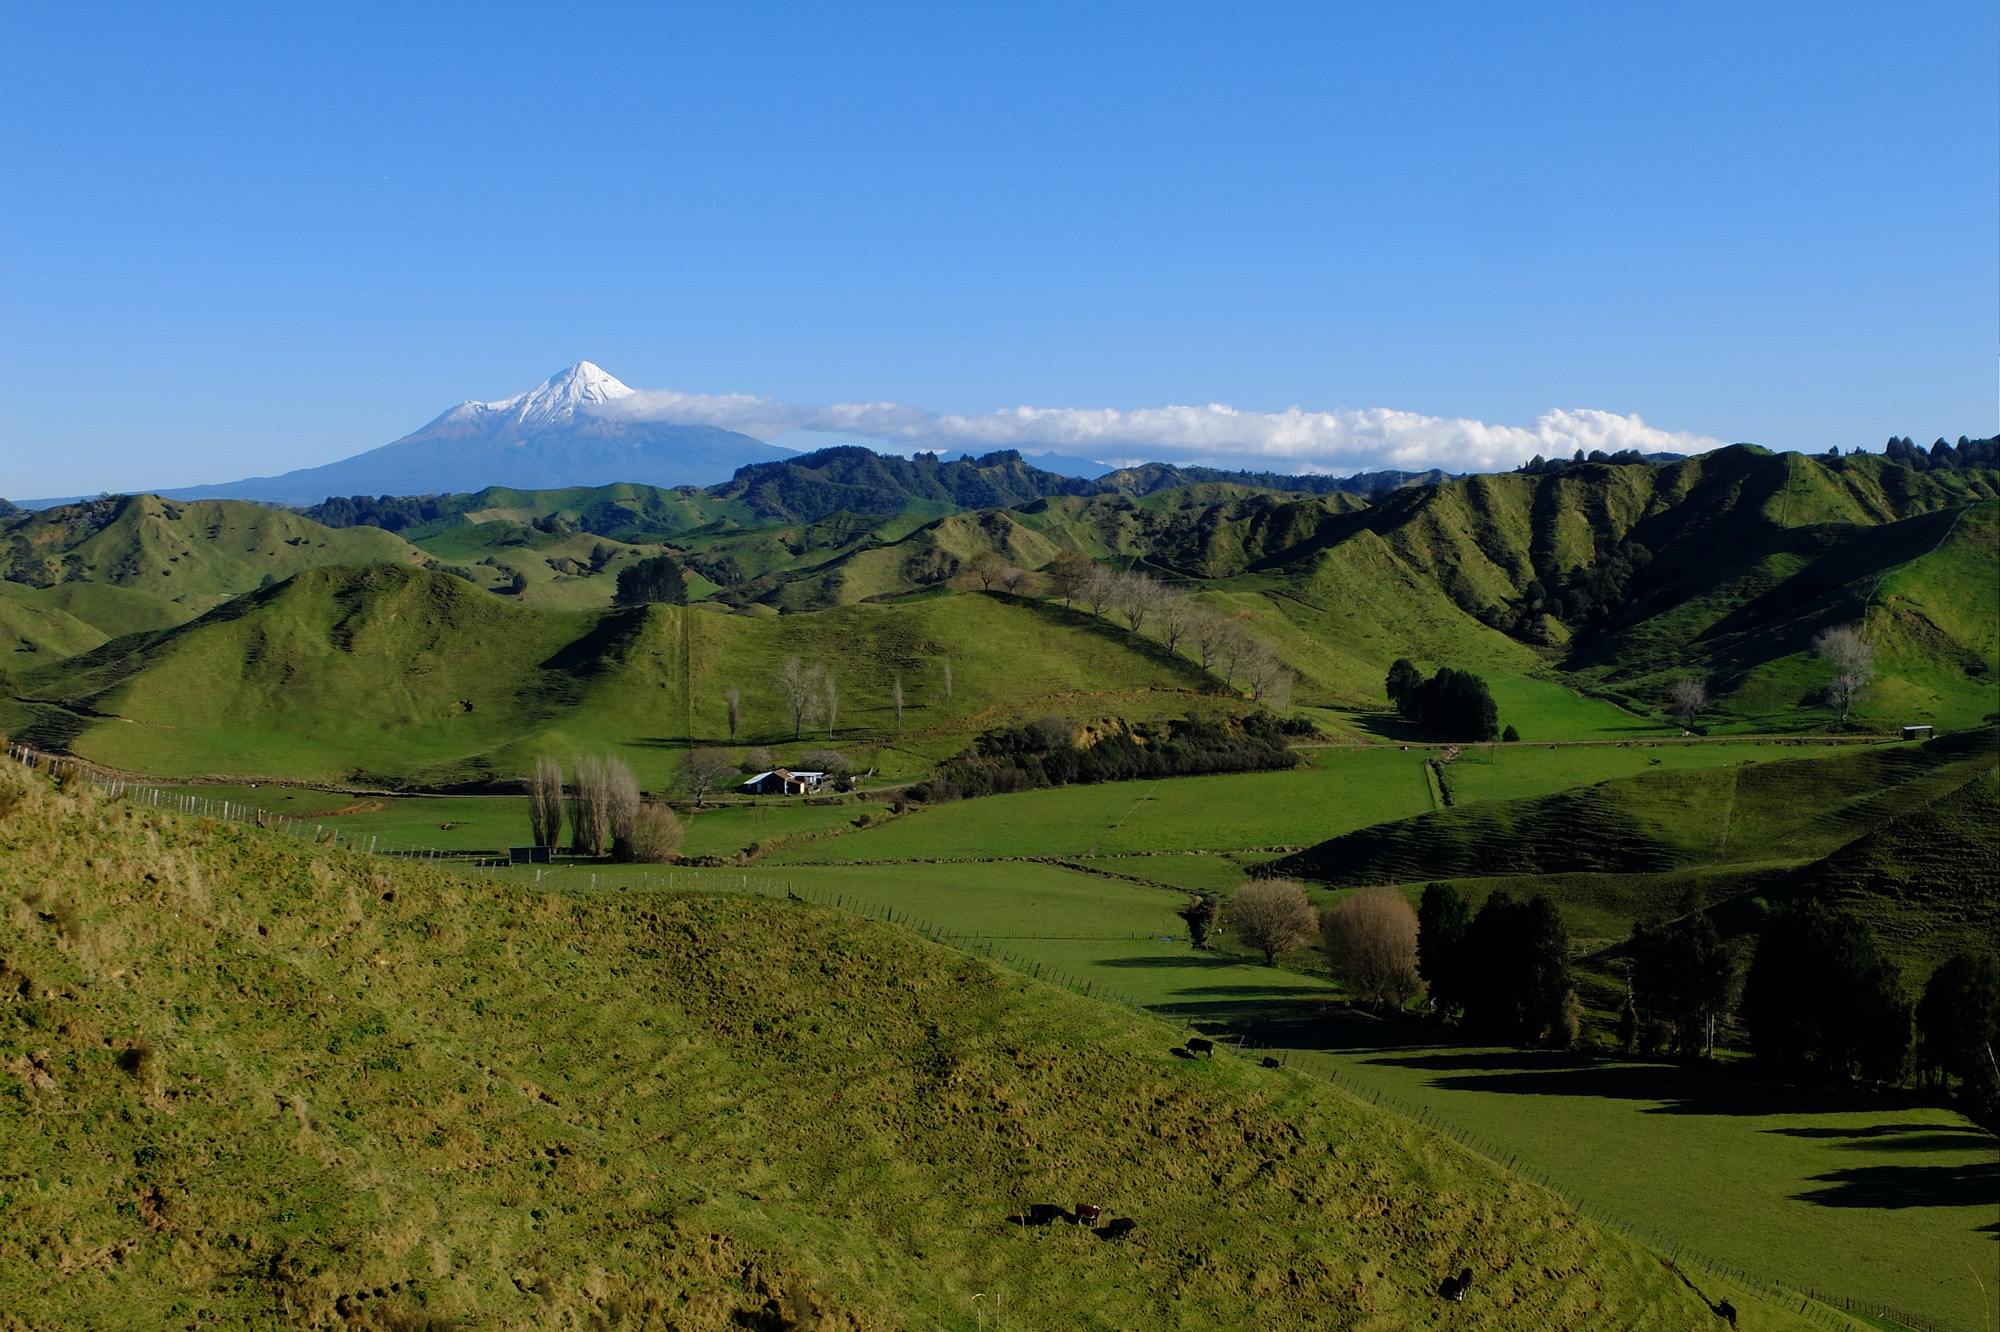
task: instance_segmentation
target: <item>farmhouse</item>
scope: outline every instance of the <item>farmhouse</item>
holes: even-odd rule
[[[759,795],[804,795],[816,792],[829,774],[822,771],[800,771],[777,769],[760,773],[745,780],[739,788],[744,794]]]

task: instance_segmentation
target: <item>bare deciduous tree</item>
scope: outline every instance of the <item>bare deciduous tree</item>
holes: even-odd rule
[[[1090,571],[1079,579],[1075,588],[1076,598],[1086,606],[1094,616],[1102,617],[1118,598],[1119,580],[1117,575],[1099,566],[1093,565]]]
[[[1117,582],[1116,607],[1127,618],[1130,629],[1135,633],[1139,632],[1158,606],[1161,590],[1157,581],[1142,572],[1134,570],[1120,576]]]
[[[1076,551],[1066,549],[1044,568],[1067,605],[1074,599],[1084,580],[1088,578],[1097,567],[1089,558]]]
[[[732,743],[738,738],[742,714],[742,694],[740,688],[732,687],[726,691],[726,696],[729,735]]]
[[[641,793],[635,776],[627,764],[615,757],[607,757],[604,764],[605,776],[605,831],[613,855],[620,855],[620,846],[629,844],[641,804]]]
[[[1240,661],[1241,669],[1251,687],[1252,693],[1259,701],[1268,702],[1273,688],[1289,675],[1288,669],[1274,651],[1267,645],[1253,640],[1242,653]]]
[[[834,735],[839,705],[837,681],[830,671],[824,678],[824,702],[828,739],[831,740]]]
[[[1186,637],[1196,651],[1200,665],[1205,670],[1212,669],[1228,632],[1227,622],[1217,615],[1204,609],[1198,611],[1192,616]]]
[[[903,722],[905,701],[902,677],[898,673],[893,680],[891,694],[896,727],[900,732]]]
[[[1670,713],[1677,718],[1685,729],[1691,729],[1710,703],[1708,691],[1703,681],[1690,677],[1677,680],[1668,688],[1667,701]]]
[[[969,569],[973,576],[979,579],[983,590],[991,590],[994,584],[1002,579],[1006,569],[1006,564],[1002,557],[995,552],[989,550],[981,552],[970,561]]]
[[[1217,650],[1224,667],[1222,678],[1225,684],[1233,689],[1235,679],[1242,661],[1260,645],[1246,633],[1241,620],[1232,618],[1224,621]]]
[[[822,701],[822,669],[817,665],[802,663],[800,658],[793,656],[785,659],[775,677],[779,692],[794,723],[795,740],[800,738],[806,726],[817,722]]]
[[[716,748],[695,748],[687,751],[682,757],[681,766],[682,784],[699,808],[707,795],[722,785],[726,779],[735,774],[735,766],[726,751]]]
[[[1176,651],[1181,640],[1188,635],[1194,623],[1203,613],[1202,608],[1183,592],[1161,585],[1157,595],[1154,618],[1164,644],[1170,653]]]
[[[1821,632],[1813,641],[1814,651],[1831,665],[1834,673],[1827,687],[1828,698],[1839,708],[1840,721],[1844,724],[1853,703],[1874,677],[1875,650],[1864,638],[1859,624],[1832,627]]]
[[[1287,666],[1280,663],[1269,674],[1258,690],[1258,700],[1271,709],[1288,716],[1296,674]]]
[[[745,774],[760,774],[771,770],[773,766],[773,752],[767,747],[756,747],[747,751],[739,770]]]
[[[802,770],[823,772],[836,775],[853,772],[854,766],[848,755],[836,750],[822,749],[807,752],[801,756],[800,763]]]
[[[572,850],[579,855],[599,855],[606,845],[608,829],[609,795],[603,761],[594,756],[577,756],[571,765],[574,777],[567,804],[572,836]]]
[[[554,758],[537,759],[528,782],[529,806],[533,843],[537,847],[552,847],[559,844],[563,819],[563,780],[561,766]]]
[[[1244,945],[1264,953],[1266,965],[1272,965],[1276,955],[1308,946],[1320,932],[1319,914],[1298,882],[1286,878],[1252,882],[1239,889],[1227,902],[1227,917]]]
[[[1011,594],[1018,595],[1028,576],[1027,571],[1018,567],[1009,566],[1003,570],[1000,577],[1003,586]]]
[[[1322,922],[1322,943],[1331,969],[1353,996],[1381,1008],[1399,1008],[1423,990],[1417,963],[1418,918],[1403,894],[1391,887],[1368,888],[1329,909]]]
[[[683,825],[671,808],[663,803],[647,802],[640,807],[626,848],[629,861],[636,863],[664,863],[674,860],[684,835]]]

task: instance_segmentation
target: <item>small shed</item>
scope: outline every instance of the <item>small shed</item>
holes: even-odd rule
[[[1902,726],[1902,738],[1907,741],[1918,740],[1930,740],[1933,735],[1933,726],[1926,724]]]
[[[738,789],[746,795],[807,795],[816,792],[828,775],[823,771],[813,771],[774,769],[747,778]]]

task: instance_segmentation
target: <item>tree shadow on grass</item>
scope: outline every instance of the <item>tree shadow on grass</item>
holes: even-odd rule
[[[1192,955],[1178,955],[1159,957],[1129,957],[1104,959],[1094,962],[1094,966],[1121,968],[1162,969],[1227,969],[1238,965],[1233,959]]]
[[[1966,1164],[1922,1166],[1893,1165],[1859,1167],[1812,1177],[1826,1186],[1795,1195],[1794,1199],[1830,1208],[1899,1209],[1918,1207],[1990,1207],[2000,1195],[2000,1161]]]
[[[1294,1014],[1267,1019],[1243,1029],[1255,1043],[1276,1047],[1314,1050],[1368,1064],[1432,1073],[1431,1085],[1437,1089],[1531,1096],[1564,1096],[1653,1102],[1645,1114],[1749,1117],[1934,1109],[1934,1104],[1914,1092],[1878,1092],[1753,1081],[1733,1068],[1592,1058],[1578,1053],[1506,1047],[1468,1047],[1439,1038],[1412,1023],[1343,1012],[1304,1017]],[[1963,1141],[1952,1141],[1954,1147],[1975,1145],[1983,1135],[1969,1128]],[[1956,1132],[1945,1124],[1922,1126]]]
[[[1768,1134],[1823,1141],[1846,1150],[1878,1152],[1929,1152],[1992,1148],[1991,1136],[1972,1124],[1930,1123],[1888,1123],[1856,1128],[1826,1127],[1785,1127],[1760,1130]]]

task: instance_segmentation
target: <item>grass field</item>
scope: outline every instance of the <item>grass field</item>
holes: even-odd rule
[[[1621,740],[1679,734],[1680,728],[1662,719],[1639,716],[1604,700],[1586,697],[1558,683],[1534,677],[1496,672],[1481,672],[1496,702],[1500,727],[1514,726],[1525,741],[1603,739]]]
[[[698,894],[538,891],[290,842],[268,832],[54,793],[9,764],[0,834],[0,902],[14,926],[0,1036],[0,1310],[25,1326],[589,1326],[937,1328],[1274,1328],[1431,1326],[1439,1276],[1475,1259],[1481,1278],[1451,1323],[1496,1332],[1590,1325],[1707,1332],[1713,1315],[1659,1260],[1453,1143],[1299,1075],[1234,1059],[1173,1059],[1180,1031],[823,906]],[[1136,1225],[1129,1239],[1108,1243],[1081,1227],[1010,1224],[1030,1203],[1098,1200]],[[1760,1329],[1806,1327],[1784,1307],[1704,1276]]]
[[[1433,1046],[1417,1028],[1316,1012],[1339,991],[1322,976],[1191,951],[1175,911],[1186,899],[1170,892],[1036,864],[750,867],[772,890],[811,893],[990,943],[998,954],[1187,1022],[1234,1025],[1273,1047],[1318,1052],[1349,1079],[1427,1108],[1630,1222],[1761,1275],[1891,1305],[1969,1332],[1982,1332],[1965,1263],[1992,1262],[1990,1199],[1996,1180],[1992,1139],[1953,1113],[1902,1099],[1847,1098],[1779,1089],[1727,1092],[1691,1070],[1540,1052]],[[1209,857],[1128,857],[1088,862],[1118,869],[1214,860]],[[732,874],[709,872],[711,887],[738,882]],[[606,870],[603,887],[621,882]]]

